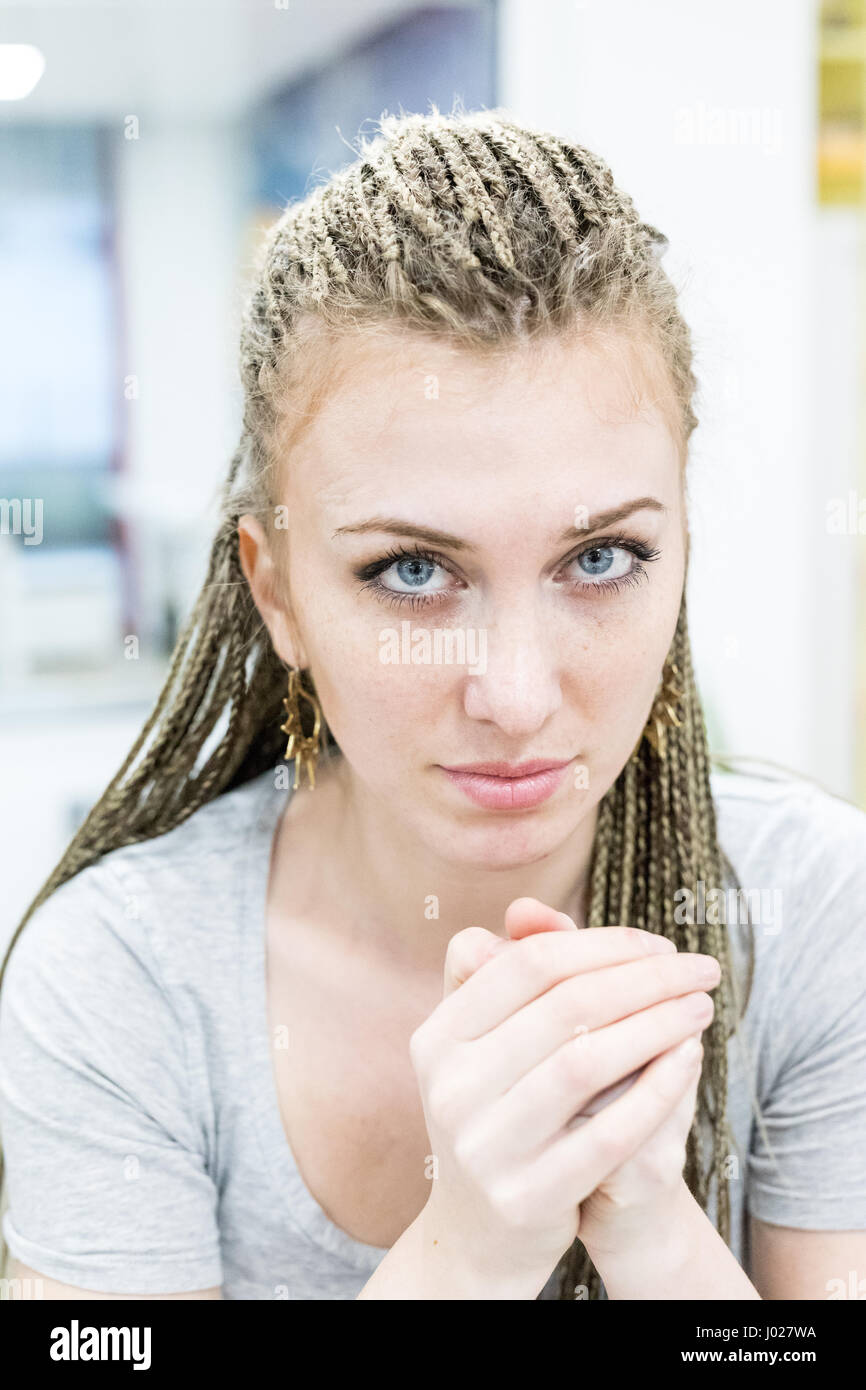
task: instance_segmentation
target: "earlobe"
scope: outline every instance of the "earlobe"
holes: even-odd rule
[[[305,664],[290,605],[282,593],[282,583],[263,528],[255,516],[246,513],[238,521],[238,543],[240,563],[256,606],[269,632],[275,651],[291,667],[301,667]]]

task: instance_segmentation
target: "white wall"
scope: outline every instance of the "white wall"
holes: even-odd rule
[[[541,8],[527,0],[503,0],[501,15],[501,102],[516,114],[581,142],[603,156],[644,217],[671,238],[666,260],[695,340],[701,425],[693,436],[690,487],[693,558],[689,594],[693,650],[714,748],[788,764],[846,796],[854,792],[853,649],[853,544],[827,543],[825,499],[856,484],[856,338],[854,237],[817,216],[814,190],[818,19],[817,0],[731,0],[723,6],[695,4],[693,0],[551,0]],[[827,237],[833,238],[833,259],[817,271]],[[834,592],[841,593],[845,616],[833,611]],[[826,299],[829,286],[842,294],[842,303]]]
[[[169,590],[188,605],[200,586],[216,514],[216,498],[241,426],[242,395],[236,367],[239,305],[236,282],[245,174],[243,146],[234,126],[219,124],[179,124],[161,122],[144,115],[138,139],[118,138],[116,164],[119,211],[119,249],[124,292],[126,353],[123,376],[135,376],[139,395],[125,403],[128,438],[126,504],[142,523],[136,530],[138,582],[147,599]],[[145,601],[144,612],[154,613],[155,604]],[[141,633],[144,645],[154,634]]]

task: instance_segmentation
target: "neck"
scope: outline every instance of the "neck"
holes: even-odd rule
[[[278,853],[285,863],[290,855],[295,868],[274,886],[279,897],[295,903],[298,910],[314,912],[319,929],[390,964],[420,972],[441,972],[449,939],[465,927],[478,926],[504,938],[504,913],[514,898],[530,896],[573,917],[578,926],[585,925],[588,909],[589,870],[598,809],[594,808],[566,841],[539,861],[506,868],[459,864],[441,857],[409,830],[387,803],[373,797],[360,785],[341,756],[317,771],[316,791],[296,794],[285,820]],[[322,845],[327,846],[327,867],[322,862]]]

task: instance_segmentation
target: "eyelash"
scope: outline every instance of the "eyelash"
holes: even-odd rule
[[[414,609],[442,603],[447,596],[441,593],[428,595],[407,593],[390,590],[380,582],[379,576],[401,560],[408,558],[421,559],[451,572],[447,563],[441,555],[420,545],[389,548],[384,556],[361,567],[354,572],[362,590],[368,590],[385,601],[397,606],[409,605]],[[656,559],[661,552],[638,539],[621,533],[615,535],[597,538],[566,560],[566,565],[574,563],[583,555],[606,548],[621,548],[633,553],[637,562],[627,575],[596,583],[583,583],[571,581],[573,587],[582,592],[610,594],[628,585],[640,584],[647,576],[645,565]]]

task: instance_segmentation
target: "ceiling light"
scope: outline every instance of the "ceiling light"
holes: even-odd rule
[[[28,96],[36,86],[45,69],[45,57],[39,49],[29,44],[0,44],[0,100],[19,100]]]

